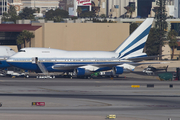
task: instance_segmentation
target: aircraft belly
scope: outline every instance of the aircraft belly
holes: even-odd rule
[[[30,62],[7,62],[11,65],[22,69],[29,70],[40,70],[37,65],[38,64],[33,64]]]
[[[37,72],[41,72],[41,71],[37,64],[33,64],[32,62],[7,62],[11,65],[25,70],[29,70]],[[54,63],[42,63],[49,73],[50,72],[65,72],[69,71],[70,72],[74,70],[71,69],[66,69],[68,68],[61,69],[57,69],[59,70],[55,69],[52,68],[53,64]]]

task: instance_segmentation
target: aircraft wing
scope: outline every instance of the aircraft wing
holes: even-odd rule
[[[52,66],[53,69],[62,70],[73,70],[77,68],[82,67],[86,69],[87,66],[92,66],[98,68],[96,69],[100,68],[107,67],[111,68],[118,65],[128,64],[131,65],[136,66],[144,64],[159,64],[168,63],[166,62],[148,62],[144,63],[134,62],[115,62],[113,63],[101,63],[87,64],[81,63],[83,64],[56,64]],[[95,70],[90,70],[93,71]]]
[[[135,63],[131,63],[131,65],[137,65],[150,64],[162,64],[171,63],[169,62],[143,62],[145,63],[141,62],[133,62]]]
[[[125,60],[130,60],[135,62],[136,61],[149,60],[159,57],[161,56],[146,56],[144,57],[136,57],[128,58]],[[160,55],[163,56],[167,56],[165,55]]]
[[[68,70],[77,68],[85,65],[86,64],[56,64],[52,66],[53,69],[64,70]]]
[[[52,66],[53,69],[62,70],[72,70],[77,68],[82,67],[86,68],[86,66],[92,66],[97,68],[108,67],[112,67],[117,65],[121,65],[125,63],[126,62],[117,62],[113,63],[101,63],[87,64],[84,63],[80,64],[56,64]]]

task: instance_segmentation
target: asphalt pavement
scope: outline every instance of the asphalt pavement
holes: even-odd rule
[[[179,112],[180,114],[180,101],[179,103],[180,95],[180,81],[159,81],[156,74],[152,76],[143,74],[141,71],[136,71],[133,73],[127,73],[123,74],[117,78],[110,78],[106,77],[102,78],[80,79],[76,78],[60,78],[50,79],[24,78],[20,78],[0,77],[0,102],[2,105],[0,108],[0,120],[9,119],[17,120],[22,119],[30,120],[34,119],[39,119],[48,120],[50,119],[57,120],[61,119],[66,120],[85,120],[83,119],[90,120],[94,119],[97,120],[105,120],[108,114],[116,115],[116,120],[167,120],[171,118],[171,120],[180,120]],[[33,102],[42,102],[46,105],[40,106],[32,105]]]

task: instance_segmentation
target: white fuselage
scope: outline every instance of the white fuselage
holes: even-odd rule
[[[20,58],[24,59],[36,57],[41,58],[61,58],[65,59],[66,58],[70,59],[77,58],[98,58],[96,59],[101,58],[117,58],[119,54],[118,54],[114,52],[98,51],[67,51],[55,49],[43,48],[25,48],[27,49],[23,49],[15,55],[10,58],[12,59],[16,59],[16,58],[20,59]]]
[[[93,67],[89,68],[95,70],[100,69],[97,66],[104,64],[110,64],[119,63],[120,65],[120,59],[117,57],[120,55],[114,52],[98,51],[67,51],[55,49],[43,48],[23,48],[16,54],[10,57],[7,61],[8,63],[12,65],[23,69],[36,70],[38,69],[37,65],[34,64],[38,62],[44,65],[46,69],[50,72],[54,72],[55,70],[55,68],[59,70],[68,70],[72,71],[75,68],[82,67],[86,66],[86,68],[90,66],[96,65],[95,67],[91,68]]]

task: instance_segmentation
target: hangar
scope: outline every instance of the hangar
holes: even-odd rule
[[[0,45],[3,45],[11,47],[13,50],[17,52],[17,48],[18,50],[16,42],[17,37],[20,33],[21,32],[24,30],[34,31],[38,29],[39,28],[41,27],[39,26],[33,26],[30,24],[0,24]]]
[[[35,38],[31,39],[31,47],[39,47],[52,48],[66,50],[88,50],[86,51],[92,50],[97,51],[95,50],[102,51],[112,51],[116,49],[129,35],[129,23],[33,23],[31,24],[0,24],[0,45],[12,46],[16,45],[16,39],[19,34],[24,30],[27,30],[34,33],[35,37]],[[26,43],[26,47],[30,47],[28,43]],[[23,47],[23,45],[20,46]]]

